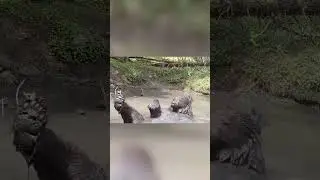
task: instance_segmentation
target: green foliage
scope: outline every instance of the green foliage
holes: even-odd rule
[[[99,10],[103,12],[106,12],[107,8],[107,6],[109,2],[105,0],[72,0],[77,2],[79,3],[93,8]]]
[[[187,88],[192,90],[196,92],[199,92],[205,94],[209,94],[210,92],[210,77],[208,76],[206,77],[201,79],[189,81],[188,84]]]
[[[56,58],[65,63],[93,63],[99,60],[99,61],[106,60],[107,56],[106,48],[105,48],[101,37],[93,32],[91,32],[78,26],[76,23],[72,23],[67,21],[59,21],[54,27],[51,32],[48,44],[51,52]]]
[[[211,37],[214,44],[211,48],[211,52],[214,58],[213,63],[217,66],[224,66],[229,65],[237,60],[242,57],[247,56],[250,51],[251,44],[250,39],[250,34],[248,30],[244,27],[243,22],[245,20],[239,19],[232,20],[234,21],[228,20],[221,20],[217,21],[213,20],[211,22]]]
[[[24,3],[18,0],[9,1],[5,0],[4,1],[0,1],[0,11],[1,17],[12,17],[16,20],[22,22],[29,22],[33,24],[38,24],[44,21],[42,19],[47,17],[42,15],[45,11],[45,9],[33,8]]]
[[[237,75],[244,77],[247,81],[252,82],[262,89],[274,95],[287,96],[292,96],[298,98],[315,98],[317,93],[320,92],[320,48],[319,44],[320,40],[320,29],[319,27],[320,17],[311,17],[309,20],[304,17],[285,17],[273,19],[261,19],[246,17],[233,20],[224,20],[214,21],[213,32],[212,37],[214,37],[215,45],[211,50],[214,57],[213,61],[216,66],[229,66],[233,69],[237,69],[244,74]]]
[[[305,98],[309,99],[318,92],[320,92],[320,75],[319,71],[320,65],[320,54],[319,50],[309,49],[301,52],[296,56],[285,55],[280,58],[275,57],[274,59],[270,57],[269,61],[251,61],[247,63],[246,69],[247,76],[251,78],[256,80],[260,86],[269,91],[273,94],[283,96],[293,96],[299,98]]]
[[[146,66],[140,63],[126,62],[120,62],[119,60],[115,60],[111,58],[110,63],[111,67],[119,71],[119,73],[125,77],[128,81],[134,84],[137,84],[142,83],[146,81],[146,77],[144,73],[149,71],[149,69],[145,67]]]
[[[133,84],[139,84],[147,82],[159,82],[175,86],[176,87],[182,87],[193,90],[197,92],[208,94],[210,89],[210,71],[209,67],[193,67],[165,68],[152,66],[150,63],[143,63],[138,61],[136,62],[126,61],[124,62],[111,58],[110,63],[112,69],[119,71],[123,78]]]
[[[82,21],[89,21],[92,23],[91,19],[86,19],[85,13],[96,11],[87,7],[83,7],[82,4],[88,3],[92,8],[94,3],[95,5],[104,3],[100,0],[90,1],[85,1],[83,0],[76,3],[74,2],[56,2],[46,1],[32,2],[31,4],[27,4],[18,0],[9,1],[5,0],[0,2],[0,17],[6,18],[10,18],[17,22],[35,26],[35,29],[40,30],[45,30],[48,35],[48,39],[46,39],[50,53],[58,60],[67,63],[93,63],[100,60],[107,60],[106,38],[102,35],[97,33],[97,29],[93,28]],[[105,14],[101,14],[103,20]]]

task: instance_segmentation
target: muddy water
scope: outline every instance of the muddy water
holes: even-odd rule
[[[320,154],[320,115],[318,111],[295,103],[289,100],[275,98],[257,94],[245,94],[235,98],[224,92],[217,92],[214,98],[213,110],[217,110],[225,104],[230,104],[240,110],[246,111],[252,107],[256,107],[262,114],[267,126],[263,130],[263,146],[267,167],[267,172],[271,180],[318,180],[320,176],[319,170]],[[145,124],[135,128],[120,124],[111,124],[111,149],[112,161],[117,157],[119,149],[124,142],[135,141],[145,146],[152,152],[161,175],[165,180],[178,179],[208,179],[209,147],[207,132],[208,124],[175,125]],[[108,156],[109,144],[108,140],[109,136],[107,127],[109,122],[103,112],[88,111],[85,118],[74,113],[64,113],[57,108],[55,114],[51,114],[51,118],[49,126],[65,139],[72,141],[79,146],[93,159],[101,164],[109,163]],[[14,151],[9,133],[10,117],[8,113],[5,118],[0,118],[0,171],[1,179],[16,180],[26,179],[27,169],[24,161],[21,156]],[[159,98],[162,104],[169,104],[174,93],[182,93],[173,91],[156,91],[159,93],[146,92],[144,97],[129,96],[127,101],[144,114],[147,114],[146,106],[154,96]],[[209,109],[204,108],[209,104],[209,98],[200,96],[195,99],[194,104],[198,103],[194,108],[195,116],[202,116],[209,117]],[[120,122],[120,117],[111,107],[111,122]],[[31,171],[31,180],[37,179],[32,169]],[[211,114],[214,118],[215,111]]]
[[[144,90],[144,96],[140,96],[140,93],[138,92],[135,93],[131,91],[126,98],[126,102],[133,107],[145,117],[146,121],[150,120],[149,118],[150,114],[147,105],[151,103],[155,98],[159,99],[162,108],[169,108],[173,97],[183,95],[184,92],[175,90],[161,89],[154,89]],[[210,122],[210,100],[209,96],[205,96],[197,94],[192,94],[193,100],[192,106],[195,122],[200,123],[206,123]],[[110,123],[122,123],[123,121],[120,115],[113,107],[113,99],[110,95]]]
[[[138,144],[146,148],[152,155],[155,165],[157,173],[160,176],[161,180],[175,180],[179,179],[188,180],[193,180],[197,179],[206,180],[210,180],[210,165],[209,158],[210,160],[209,143],[209,126],[206,124],[149,124],[133,125],[111,124],[111,164],[117,161],[119,157],[121,147],[128,142]]]
[[[128,142],[133,143],[135,142],[147,148],[153,155],[157,171],[163,180],[173,180],[177,179],[192,180],[198,178],[205,180],[209,179],[210,166],[209,157],[209,126],[206,124],[178,125],[180,124],[164,125],[157,125],[149,124],[135,126],[131,125],[127,126],[123,124],[111,124],[111,163],[115,161],[119,154],[119,149],[123,144]],[[108,120],[103,118],[104,114],[100,112],[88,112],[87,118],[71,113],[63,113],[52,115],[49,127],[53,129],[56,133],[64,139],[72,142],[77,145],[82,149],[95,161],[103,165],[108,163],[109,141]],[[27,179],[27,168],[24,160],[14,149],[12,145],[12,138],[8,133],[9,123],[9,119],[1,119],[0,124],[1,139],[0,148],[0,169],[1,179],[16,180]],[[32,168],[30,170],[30,180],[37,180],[37,176]]]
[[[256,94],[245,94],[238,97],[230,96],[230,94],[223,92],[217,92],[214,98],[215,103],[211,106],[215,111],[227,103],[242,111],[248,111],[251,107],[255,107],[258,111],[262,113],[266,126],[263,130],[263,148],[265,156],[268,176],[272,180],[316,180],[320,178],[319,166],[320,164],[320,145],[319,141],[320,133],[320,114],[317,110],[297,104],[290,100],[282,99]]]

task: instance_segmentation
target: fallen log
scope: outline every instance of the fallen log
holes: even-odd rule
[[[183,62],[171,61],[163,59],[158,59],[147,57],[127,57],[130,59],[132,58],[136,60],[137,61],[142,61],[150,63],[153,63],[154,66],[169,67],[187,67],[204,66],[208,66],[211,64],[209,63],[190,62]]]

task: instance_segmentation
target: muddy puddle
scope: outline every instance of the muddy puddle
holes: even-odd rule
[[[163,89],[159,88],[160,89],[148,89],[143,91],[144,93],[142,97],[140,91],[135,92],[131,90],[129,94],[126,94],[126,101],[129,105],[133,107],[145,117],[146,121],[150,121],[150,115],[149,111],[147,107],[155,98],[159,100],[162,108],[169,108],[173,97],[183,95],[183,91]],[[194,118],[196,123],[206,123],[210,122],[210,98],[211,97],[197,94],[191,94],[193,99],[192,107]],[[114,109],[113,104],[113,99],[110,94],[110,123],[122,123],[123,121],[120,114]]]
[[[317,180],[320,176],[319,170],[320,154],[320,145],[319,141],[320,133],[320,114],[318,110],[298,104],[290,100],[271,97],[259,94],[244,94],[237,97],[232,96],[228,93],[224,92],[216,92],[214,99],[213,110],[217,110],[228,103],[241,111],[248,111],[251,107],[255,107],[263,116],[263,120],[266,126],[263,130],[263,148],[265,156],[268,176],[272,180]]]
[[[156,169],[160,177],[164,180],[172,180],[179,179],[192,180],[199,178],[204,180],[209,179],[210,175],[209,128],[208,124],[187,124],[183,125],[177,124],[153,125],[155,124],[131,125],[127,126],[123,124],[111,124],[109,137],[108,124],[108,120],[103,118],[104,114],[101,112],[88,112],[87,118],[71,113],[60,113],[51,116],[51,120],[48,127],[52,129],[65,140],[73,142],[83,150],[94,160],[103,166],[109,163],[108,155],[110,146],[110,158],[111,165],[116,161],[119,156],[121,147],[127,143],[135,143],[140,145],[147,149],[152,155]],[[12,138],[8,130],[10,124],[8,119],[0,119],[0,130],[1,134],[0,155],[1,160],[0,165],[1,179],[18,180],[27,179],[28,170],[24,160],[20,154],[16,153],[12,143]],[[30,180],[38,180],[34,170],[30,167]]]

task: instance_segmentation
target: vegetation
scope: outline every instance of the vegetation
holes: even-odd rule
[[[288,1],[278,0],[273,0],[269,1],[263,0],[257,0],[253,1],[249,0],[234,0],[230,1],[226,0],[211,0],[211,16],[218,17],[227,17],[234,16],[232,17],[247,16],[261,16],[284,15],[286,16],[291,15],[312,15],[319,14],[320,10],[320,4],[318,1],[300,0],[292,0]]]
[[[244,16],[236,18],[226,19],[212,20],[211,38],[213,39],[214,45],[211,50],[214,57],[213,62],[218,71],[222,69],[227,69],[229,75],[236,73],[237,81],[244,82],[249,82],[257,88],[278,96],[290,97],[299,99],[320,101],[319,95],[320,89],[320,25],[320,17],[316,16],[280,16],[271,18],[260,18]],[[249,85],[246,83],[233,82],[235,83]],[[223,77],[217,77],[218,80]]]
[[[54,57],[55,59],[64,63],[87,63],[99,61],[103,61],[107,59],[106,39],[105,35],[106,29],[106,20],[107,14],[105,1],[101,0],[84,0],[62,1],[47,0],[26,3],[29,1],[19,0],[4,0],[0,2],[0,18],[3,19],[9,20],[15,23],[16,29],[23,28],[26,26],[31,27],[33,32],[40,35],[39,41],[45,41],[49,51],[50,55]]]
[[[139,85],[150,82],[155,83],[160,83],[166,85],[173,86],[179,88],[184,88],[192,90],[198,92],[206,94],[210,93],[210,70],[209,66],[193,66],[189,67],[183,65],[184,59],[190,59],[186,57],[179,60],[174,57],[168,58],[167,56],[166,60],[179,63],[173,63],[173,66],[165,66],[165,67],[161,65],[162,57],[153,57],[153,59],[158,61],[143,61],[143,57],[139,58],[135,58],[127,60],[124,58],[116,58],[114,57],[110,59],[111,67],[111,74],[116,71],[118,71],[122,79],[121,80],[133,85]],[[203,58],[208,60],[208,58]]]

